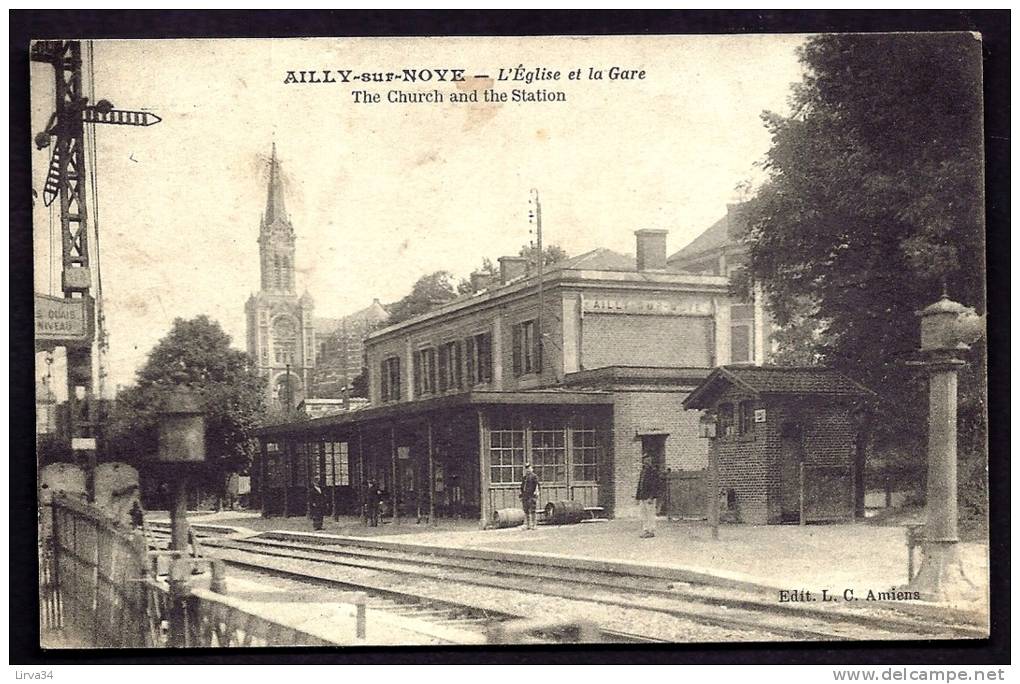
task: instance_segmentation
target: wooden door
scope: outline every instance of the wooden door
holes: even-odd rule
[[[780,495],[781,517],[784,522],[799,521],[800,511],[800,467],[803,460],[803,449],[800,426],[795,423],[783,423],[781,427],[780,480]]]

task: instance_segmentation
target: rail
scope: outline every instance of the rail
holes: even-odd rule
[[[172,593],[169,585],[159,579],[143,533],[118,525],[100,510],[78,499],[56,494],[51,502],[52,524],[45,527],[39,550],[40,570],[40,625],[45,642],[47,635],[59,633],[61,642],[84,646],[121,648],[287,646],[316,646],[341,644],[333,634],[297,628],[253,611],[247,602],[202,588],[189,588],[183,595]],[[356,606],[356,638],[365,639],[365,594],[351,593],[342,599]],[[200,559],[212,562],[214,586],[222,587],[221,565],[213,559]]]

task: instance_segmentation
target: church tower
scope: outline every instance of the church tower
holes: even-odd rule
[[[247,341],[248,351],[265,381],[267,402],[270,407],[279,410],[294,408],[306,397],[314,366],[314,303],[307,293],[299,297],[295,288],[295,256],[296,234],[285,207],[282,177],[274,143],[269,164],[269,177],[265,210],[260,222],[259,245],[260,267],[260,291],[250,297],[246,305]]]

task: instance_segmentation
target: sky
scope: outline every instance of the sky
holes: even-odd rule
[[[268,154],[275,141],[284,177],[287,209],[297,234],[297,286],[314,297],[317,317],[337,317],[367,306],[375,298],[391,303],[407,293],[418,276],[441,269],[461,278],[488,259],[515,253],[530,240],[529,189],[541,191],[544,240],[574,255],[600,247],[633,254],[635,229],[667,228],[669,253],[681,248],[726,212],[726,203],[739,199],[738,184],[761,180],[759,163],[771,143],[759,115],[765,110],[786,113],[790,86],[802,76],[795,52],[804,35],[547,38],[270,39],[99,41],[94,43],[94,90],[118,108],[154,111],[163,121],[152,127],[97,126],[99,258],[110,343],[108,386],[127,385],[175,318],[206,314],[220,323],[238,348],[244,348],[244,302],[259,287],[257,232],[266,197]],[[287,84],[287,71],[323,70],[382,73],[424,69],[465,69],[465,83]],[[59,295],[59,209],[34,206],[35,291]],[[563,91],[567,102],[450,103],[448,94],[490,88],[509,94],[513,89]],[[51,66],[31,65],[32,131],[42,130],[53,108]],[[471,78],[477,74],[495,77],[518,66],[560,71],[560,80],[524,84]],[[443,92],[443,104],[402,104],[386,102],[389,90]],[[33,184],[40,194],[49,152],[33,151]],[[644,79],[608,80],[611,67],[644,72]],[[355,103],[352,91],[362,89],[382,95],[378,104]],[[588,80],[589,67],[603,71],[604,80]],[[567,78],[580,68],[582,80]]]

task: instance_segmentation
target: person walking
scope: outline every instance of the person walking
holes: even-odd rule
[[[540,484],[539,478],[534,472],[530,463],[526,463],[524,474],[522,478],[520,496],[525,514],[525,529],[531,530],[536,529],[536,508]]]
[[[657,500],[661,486],[659,473],[651,453],[645,452],[642,457],[642,465],[636,495],[640,508],[642,523],[642,531],[639,538],[650,538],[655,536]]]
[[[309,490],[309,499],[308,504],[309,516],[312,521],[314,530],[322,530],[324,518],[324,495],[320,483],[319,477],[317,476],[312,479],[311,486]]]

